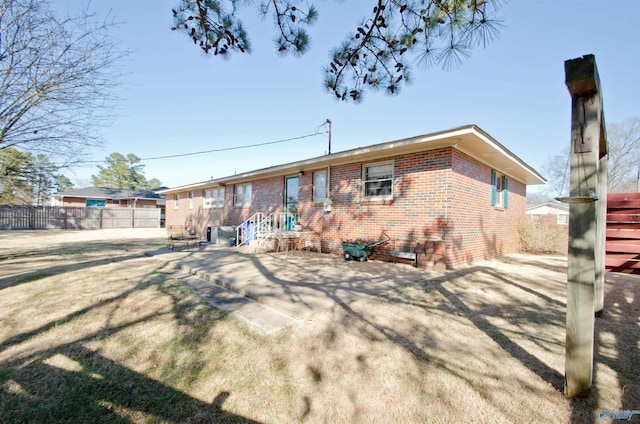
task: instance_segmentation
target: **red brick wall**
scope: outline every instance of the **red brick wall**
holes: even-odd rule
[[[452,211],[447,246],[448,265],[452,267],[462,264],[495,257],[505,254],[517,252],[519,248],[518,224],[524,216],[526,197],[526,186],[513,178],[508,178],[508,208],[500,208],[491,205],[491,168],[456,150],[453,155],[453,194]]]
[[[384,231],[392,238],[411,237],[421,239],[444,238],[447,244],[446,263],[451,267],[518,251],[518,223],[524,215],[526,191],[525,184],[509,177],[508,209],[491,206],[491,168],[453,149],[442,149],[434,151],[396,157],[394,161],[394,199],[389,201],[363,201],[362,196],[362,163],[331,167],[331,189],[333,205],[333,213],[324,214],[320,205],[303,207],[301,220],[305,223],[305,215],[311,216],[309,229],[324,233],[325,248],[333,253],[342,253],[341,241],[359,239],[376,240]],[[388,246],[378,248],[378,258],[388,260]],[[419,256],[419,263],[431,258]]]
[[[509,179],[508,209],[491,207],[491,168],[450,147],[438,150],[331,167],[329,179],[333,210],[329,214],[324,212],[322,203],[314,203],[312,197],[313,170],[305,170],[299,181],[299,214],[303,229],[323,233],[323,250],[342,255],[341,241],[360,239],[375,240],[386,232],[391,238],[409,237],[424,239],[444,239],[447,244],[446,259],[436,255],[435,260],[443,260],[450,267],[518,251],[518,223],[524,215],[525,203],[525,185],[512,178]],[[237,225],[257,212],[283,212],[285,177],[279,176],[252,181],[252,206],[236,208],[233,203],[235,185],[225,187],[225,212],[221,209],[202,209],[202,190],[194,191],[193,209],[188,208],[188,192],[180,193],[179,209],[173,209],[173,195],[168,195],[166,210],[168,225],[195,223],[199,226]],[[394,161],[394,195],[391,201],[366,201],[362,195],[362,164]],[[374,258],[389,261],[391,245],[379,247]],[[421,265],[435,258],[421,255],[418,260]],[[442,249],[434,253],[444,254]]]
[[[84,198],[70,197],[63,197],[63,206],[76,207],[85,207],[86,205],[86,199]],[[109,208],[116,207],[120,207],[120,205],[118,204],[114,205],[110,199],[106,199],[106,207]]]
[[[86,203],[86,199],[82,198],[68,197],[63,197],[63,206],[76,207],[85,207]]]
[[[204,190],[193,190],[193,196],[192,207],[190,207],[189,196],[189,191],[178,193],[179,196],[177,209],[175,205],[173,194],[167,195],[165,212],[166,216],[166,226],[175,226],[194,227],[199,231],[205,232],[208,226],[219,226],[223,225],[224,219],[224,210],[221,208],[203,208],[203,200]]]
[[[174,207],[173,193],[167,196],[166,207],[166,225],[195,226],[203,231],[209,226],[215,227],[225,225],[238,225],[256,213],[261,212],[265,213],[282,212],[284,195],[284,177],[273,177],[264,179],[252,181],[252,200],[250,206],[242,207],[234,207],[234,199],[235,185],[229,185],[225,187],[224,209],[218,208],[203,208],[203,202],[204,190],[193,190],[193,207],[189,208],[189,191],[179,193],[178,209]]]
[[[284,197],[284,177],[279,176],[275,177],[252,181],[252,198],[250,206],[242,207],[234,206],[234,197],[235,185],[230,185],[226,187],[225,196],[225,208],[228,212],[225,218],[224,225],[238,225],[256,213],[260,212],[268,214],[283,211]]]
[[[327,214],[323,213],[321,204],[311,205],[307,203],[302,208],[301,220],[304,226],[314,231],[323,232],[324,248],[334,253],[342,253],[341,242],[359,239],[376,240],[386,232],[391,238],[404,237],[424,238],[442,236],[441,220],[446,216],[451,168],[449,149],[443,149],[422,153],[331,167],[330,182],[333,212]],[[371,201],[362,198],[362,168],[364,164],[392,161],[394,165],[394,176],[393,199],[384,201]],[[377,247],[377,258],[388,261],[391,245]],[[311,184],[311,175],[304,175],[305,186]],[[310,198],[311,189],[307,192]]]

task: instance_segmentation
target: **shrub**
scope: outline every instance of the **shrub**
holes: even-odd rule
[[[544,254],[559,254],[566,255],[568,250],[568,225],[558,225],[554,214],[545,216],[526,216],[519,224],[520,250],[525,253]]]

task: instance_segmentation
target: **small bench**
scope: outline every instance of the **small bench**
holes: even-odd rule
[[[167,227],[168,241],[168,246],[172,251],[178,246],[183,245],[188,249],[191,245],[194,247],[197,245],[199,249],[205,241],[203,237],[202,232],[198,232],[195,228],[179,226],[173,226],[171,225]]]
[[[417,267],[417,260],[418,254],[416,250],[417,240],[410,238],[396,238],[394,240],[393,249],[391,255],[393,259],[393,263],[396,263],[397,260],[406,260],[411,262],[414,267]]]

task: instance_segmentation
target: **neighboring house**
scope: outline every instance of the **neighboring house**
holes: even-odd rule
[[[359,239],[375,240],[386,232],[392,239],[413,238],[420,242],[418,264],[453,268],[459,265],[518,251],[518,224],[525,214],[526,184],[545,184],[545,178],[474,124],[451,130],[373,145],[230,176],[159,191],[167,196],[167,225],[196,227],[203,231],[206,227],[237,226],[258,213],[283,215],[282,226],[290,230],[298,220],[305,231],[320,233],[323,252],[342,254],[341,241]],[[389,261],[391,244],[377,249],[375,258]]]
[[[569,205],[558,202],[550,201],[545,203],[528,207],[525,213],[535,219],[544,220],[549,223],[554,222],[558,225],[568,225],[569,211]]]
[[[59,206],[93,207],[98,208],[140,208],[155,207],[163,208],[165,204],[165,195],[156,192],[151,190],[129,190],[100,187],[89,187],[85,188],[73,189],[52,196],[52,206]]]

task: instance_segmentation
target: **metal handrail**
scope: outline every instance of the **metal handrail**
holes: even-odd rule
[[[280,213],[275,213],[265,214],[261,212],[257,212],[249,218],[236,227],[236,247],[240,246],[246,240],[253,240],[264,234],[271,234],[282,229],[284,226],[284,214]]]

